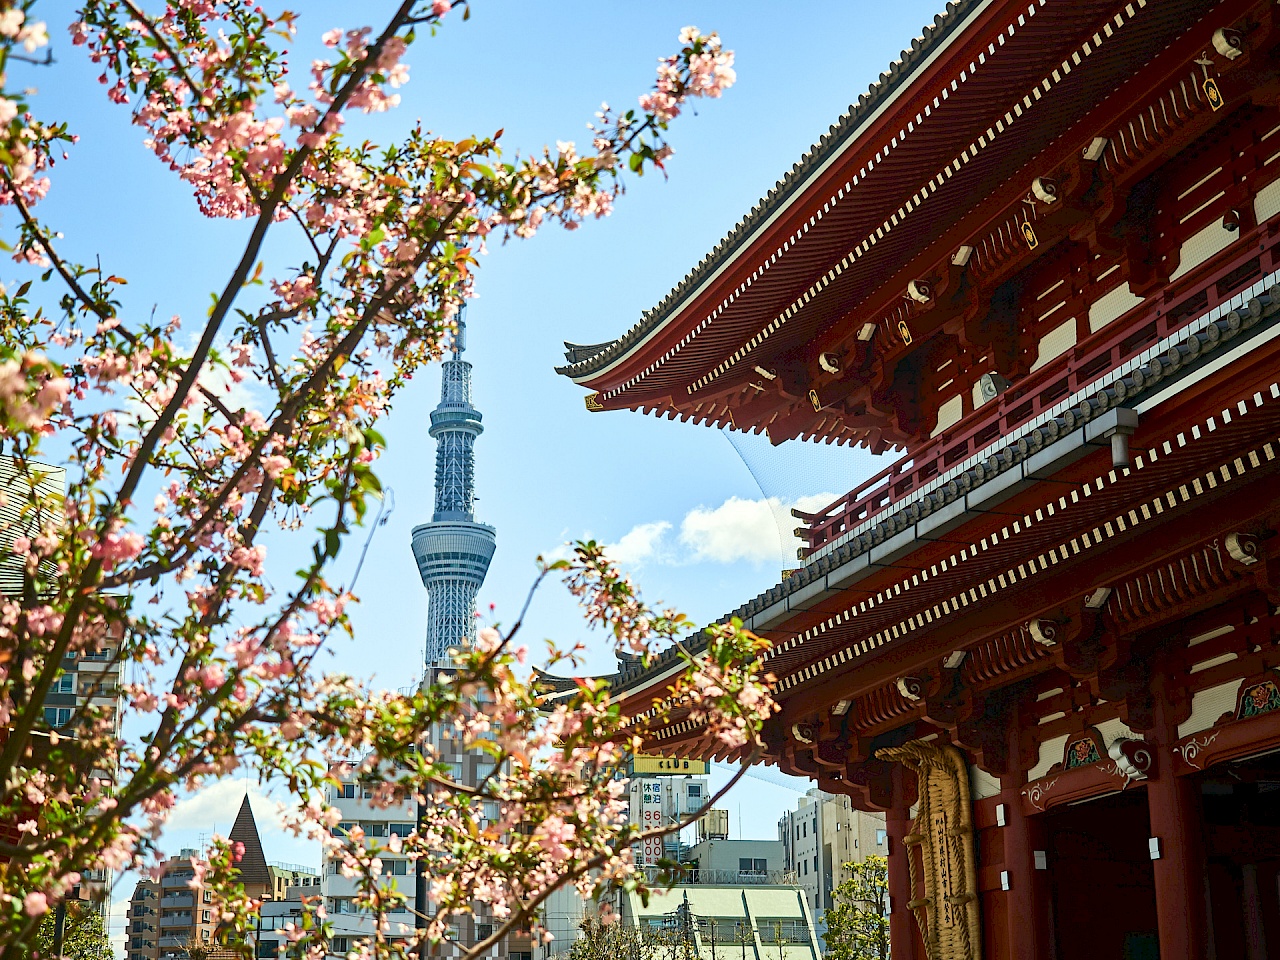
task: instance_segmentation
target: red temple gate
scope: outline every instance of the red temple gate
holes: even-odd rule
[[[1280,228],[1280,25],[1268,1],[956,2],[713,253],[631,331],[611,343],[569,349],[565,374],[589,389],[589,410],[632,409],[745,430],[904,451],[902,459],[821,512],[802,516],[802,568],[734,613],[774,643],[767,657],[782,711],[766,730],[769,762],[888,815],[894,958],[1262,958],[1280,951]],[[678,756],[722,755],[694,724],[680,720],[650,733],[650,749]],[[612,681],[635,712],[663,693],[664,661],[646,671],[630,664]]]

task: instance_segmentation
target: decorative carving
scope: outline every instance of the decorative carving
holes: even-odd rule
[[[1067,769],[1089,765],[1100,761],[1101,757],[1096,743],[1092,735],[1087,734],[1067,743],[1064,754],[1063,767]]]
[[[924,686],[922,682],[919,678],[911,677],[904,677],[896,680],[896,685],[899,692],[906,699],[914,702],[921,700],[924,694]]]
[[[1046,204],[1052,204],[1058,200],[1058,188],[1055,182],[1047,178],[1038,177],[1032,182],[1031,195],[1037,200]]]
[[[1044,619],[1037,619],[1027,622],[1027,630],[1035,641],[1039,644],[1046,647],[1054,647],[1057,643],[1058,625],[1055,621]]]
[[[794,723],[791,729],[792,735],[797,742],[807,746],[813,745],[815,741],[815,733],[812,725],[805,723]]]
[[[1242,565],[1249,566],[1259,562],[1257,539],[1248,535],[1237,533],[1227,535],[1224,542],[1229,556]]]
[[[923,871],[923,896],[910,902],[930,960],[980,960],[982,945],[981,919],[973,841],[974,834],[968,770],[962,754],[952,746],[911,740],[899,747],[883,748],[876,752],[880,759],[900,762],[917,774],[919,800],[918,813],[906,842],[911,889],[916,889],[918,875]]]
[[[1181,757],[1183,761],[1196,770],[1201,770],[1203,766],[1195,761],[1205,749],[1217,740],[1219,732],[1214,732],[1199,736],[1194,736],[1182,743],[1174,746],[1172,750]]]
[[[1043,812],[1045,808],[1043,800],[1058,781],[1056,777],[1052,779],[1037,781],[1023,788],[1022,793],[1036,810]]]
[[[1127,785],[1135,780],[1148,778],[1153,772],[1155,759],[1153,752],[1144,740],[1128,738],[1118,738],[1111,745],[1107,753],[1115,763],[1118,773],[1124,777]]]
[[[586,395],[584,399],[585,408],[590,412],[599,412],[604,410],[603,404],[599,401],[600,394],[597,392]]]
[[[1274,680],[1264,679],[1252,683],[1245,681],[1242,685],[1237,702],[1236,719],[1245,719],[1272,712],[1280,708],[1280,690]]]

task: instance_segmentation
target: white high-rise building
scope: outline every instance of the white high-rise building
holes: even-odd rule
[[[833,890],[850,875],[843,865],[850,862],[859,862],[871,855],[886,856],[888,847],[884,815],[854,809],[848,797],[830,794],[813,787],[800,799],[795,810],[784,813],[778,824],[779,839],[784,844],[786,869],[795,874],[796,882],[803,888],[820,933],[825,930],[824,913],[833,906]]]

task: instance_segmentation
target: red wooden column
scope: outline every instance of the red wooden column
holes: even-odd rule
[[[1035,851],[1046,851],[1046,840],[1043,822],[1025,815],[1021,803],[1021,787],[1025,778],[1021,773],[1004,778],[999,802],[1004,806],[1005,825],[1001,828],[1004,851],[1004,866],[1009,875],[1009,889],[1006,895],[1006,936],[1009,947],[1008,956],[1020,960],[1049,960],[1048,872],[1036,868]]]
[[[892,804],[886,812],[886,830],[888,838],[888,880],[891,910],[889,919],[892,960],[918,960],[918,934],[916,922],[909,905],[915,894],[910,882],[908,858],[910,854],[904,839],[910,831],[911,824],[905,779],[908,774],[901,764],[894,764],[892,772]]]
[[[1177,739],[1177,708],[1169,702],[1169,696],[1178,696],[1162,673],[1153,679],[1155,755],[1158,775],[1147,784],[1151,837],[1158,840],[1160,856],[1153,861],[1160,956],[1182,960],[1205,960],[1207,953],[1205,854],[1203,844],[1203,814],[1199,786],[1193,779],[1174,777],[1174,756],[1171,748]]]

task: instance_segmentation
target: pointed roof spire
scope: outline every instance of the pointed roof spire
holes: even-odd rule
[[[263,849],[255,819],[251,809],[248,792],[246,793],[229,836],[231,842],[243,843],[244,853],[238,864],[240,881],[247,888],[253,885],[265,885],[265,892],[271,892],[272,880]]]

